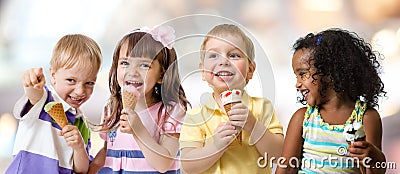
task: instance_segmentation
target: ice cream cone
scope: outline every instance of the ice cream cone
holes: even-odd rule
[[[61,103],[59,102],[49,102],[45,107],[45,111],[50,115],[61,128],[66,127],[64,126],[68,125],[68,120],[67,120],[65,112]]]
[[[233,89],[235,90],[228,90],[221,93],[220,97],[226,113],[228,113],[231,109],[233,105],[237,103],[241,103],[242,93],[240,90]],[[238,132],[236,135],[236,139],[241,146],[242,143],[242,134],[241,129],[243,129],[239,126],[235,126],[235,127]]]
[[[123,90],[122,95],[123,108],[129,108],[134,109],[136,104],[136,100],[135,96],[131,93],[126,91],[124,91]]]
[[[239,144],[242,144],[242,134],[241,127],[239,126],[235,126],[235,129],[239,132],[234,136],[236,136],[236,140],[237,140]],[[229,103],[224,105],[224,108],[227,114],[231,109],[232,107],[235,103],[241,103],[239,102],[235,102],[233,103]]]
[[[137,100],[139,96],[139,93],[135,87],[131,86],[126,86],[122,91],[122,98],[123,108],[129,108],[133,110],[135,110],[134,109],[136,105]]]
[[[364,126],[361,124],[357,122],[353,122],[352,124],[349,124],[345,126],[343,134],[346,139],[347,144],[348,142],[348,144],[349,149],[352,145],[352,142],[361,141],[365,141],[366,136],[365,135]],[[359,167],[362,174],[364,174],[366,173],[366,169],[363,163],[361,162],[359,162]]]

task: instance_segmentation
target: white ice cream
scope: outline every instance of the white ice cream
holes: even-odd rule
[[[240,102],[242,98],[242,94],[241,90],[234,89],[232,90],[228,90],[221,93],[220,96],[222,104],[224,105],[229,103]]]
[[[344,131],[343,134],[346,139],[346,141],[351,142],[353,142],[361,138],[364,138],[365,136],[364,126],[357,122],[353,122],[353,124],[349,124],[344,127]]]

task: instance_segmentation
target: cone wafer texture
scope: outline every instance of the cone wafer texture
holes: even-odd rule
[[[45,110],[55,121],[61,128],[66,127],[64,126],[68,125],[68,121],[64,110],[62,104],[59,102],[51,102],[47,104],[46,103]]]
[[[134,109],[136,104],[137,100],[136,96],[132,93],[126,90],[123,90],[122,93],[122,98],[123,108],[129,108]]]

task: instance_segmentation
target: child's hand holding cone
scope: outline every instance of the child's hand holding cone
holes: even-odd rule
[[[233,89],[235,90],[229,90],[225,91],[220,94],[221,101],[224,107],[226,113],[228,114],[228,112],[232,110],[233,105],[237,103],[241,103],[242,94],[243,93],[239,90]],[[236,138],[239,144],[242,144],[242,135],[241,128],[240,126],[236,126],[236,129],[239,133],[235,136],[237,136]]]
[[[363,125],[357,122],[353,122],[352,124],[349,124],[345,126],[343,134],[345,138],[349,148],[352,147],[352,143],[359,141],[365,141],[366,137],[365,131]],[[363,167],[362,161],[359,165],[361,173],[364,174],[366,173],[366,169],[364,165]]]
[[[140,95],[139,91],[133,86],[126,85],[124,86],[123,86],[121,94],[122,94],[122,98],[123,108],[122,114],[120,118],[120,131],[126,133],[133,133],[132,127],[129,115],[126,113],[130,111],[126,110],[131,108],[133,113],[138,99],[139,99]]]

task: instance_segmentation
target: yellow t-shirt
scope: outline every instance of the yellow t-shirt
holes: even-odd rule
[[[220,122],[228,122],[229,120],[223,109],[220,109],[211,94],[209,98],[202,106],[188,111],[183,124],[180,136],[180,147],[181,149],[189,147],[194,148],[199,147],[203,147],[208,138],[212,138],[214,131]],[[228,148],[217,162],[203,173],[216,173],[220,174],[227,173],[231,174],[232,173],[272,173],[268,163],[267,167],[263,168],[259,167],[257,161],[259,157],[264,156],[259,154],[255,146],[249,144],[250,136],[251,132],[242,131],[242,145],[238,144],[236,139],[230,144]],[[242,101],[249,109],[257,119],[267,127],[270,132],[277,134],[283,134],[283,129],[278,119],[271,103],[269,100],[262,98],[250,97],[245,91],[243,94]]]

